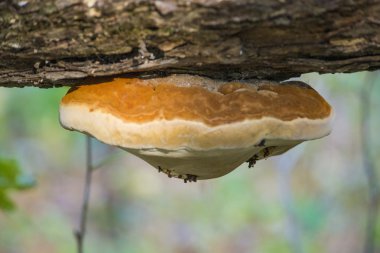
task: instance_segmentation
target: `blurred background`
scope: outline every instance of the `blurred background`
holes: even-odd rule
[[[222,178],[185,184],[180,180],[170,178],[150,167],[143,161],[123,151],[105,145],[93,140],[94,164],[102,164],[94,173],[85,246],[87,253],[135,252],[139,253],[174,252],[178,253],[213,252],[223,253],[238,252],[297,252],[365,252],[365,242],[371,238],[375,239],[373,252],[380,252],[380,221],[371,220],[374,231],[368,233],[367,222],[371,192],[379,182],[371,173],[380,174],[380,138],[378,134],[380,127],[380,72],[362,72],[353,74],[320,75],[312,74],[303,75],[300,79],[310,84],[326,98],[334,108],[336,114],[332,132],[328,137],[304,143],[281,156],[260,161],[250,170],[246,163]],[[47,89],[27,88],[0,88],[0,176],[0,234],[0,253],[75,252],[76,248],[73,230],[77,227],[80,211],[85,170],[85,137],[81,134],[64,130],[58,122],[58,108],[60,100],[68,88]],[[373,180],[369,189],[368,174]]]

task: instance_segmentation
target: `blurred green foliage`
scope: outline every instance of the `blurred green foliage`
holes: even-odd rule
[[[16,161],[2,158],[0,158],[0,209],[8,211],[15,209],[15,205],[8,195],[9,191],[14,190],[23,190],[32,187],[35,183],[34,178],[27,174],[23,173]]]

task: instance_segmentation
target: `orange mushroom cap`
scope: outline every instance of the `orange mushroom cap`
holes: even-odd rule
[[[172,176],[190,180],[215,178],[228,173],[247,160],[252,163],[265,157],[282,153],[305,140],[320,138],[329,134],[333,108],[313,89],[303,82],[289,82],[279,83],[267,81],[247,82],[236,81],[230,82],[218,81],[203,77],[187,75],[173,75],[168,77],[151,79],[117,78],[110,82],[93,85],[80,86],[69,90],[62,100],[60,107],[60,122],[65,128],[87,133],[108,144],[118,146],[140,157],[158,169]]]

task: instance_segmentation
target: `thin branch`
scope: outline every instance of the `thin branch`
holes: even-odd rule
[[[297,253],[303,253],[304,251],[302,246],[301,237],[301,233],[296,214],[294,208],[294,204],[293,195],[290,183],[291,179],[291,174],[297,163],[300,159],[302,155],[304,150],[300,148],[296,148],[298,149],[294,149],[285,156],[281,156],[276,159],[276,167],[278,171],[278,180],[279,186],[280,196],[287,220],[286,225],[286,232],[290,245],[291,243],[292,252]]]
[[[86,225],[88,209],[89,197],[90,199],[91,179],[93,170],[92,165],[92,158],[91,141],[91,137],[87,136],[86,137],[86,168],[85,183],[83,191],[83,197],[81,211],[79,224],[79,228],[75,231],[75,236],[77,244],[77,253],[83,253],[84,251],[84,240],[86,232]]]
[[[375,251],[376,225],[378,220],[379,204],[380,194],[378,181],[378,177],[376,171],[375,165],[371,155],[371,147],[370,142],[372,138],[370,129],[371,101],[371,95],[373,86],[375,82],[373,80],[369,80],[362,89],[361,100],[361,129],[360,127],[361,135],[363,164],[363,168],[366,174],[368,185],[369,203],[366,229],[364,253],[374,253]]]

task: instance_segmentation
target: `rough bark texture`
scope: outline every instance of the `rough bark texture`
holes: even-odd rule
[[[380,0],[240,0],[165,0],[160,1],[136,0],[0,0],[0,86],[28,86],[51,87],[58,85],[69,85],[93,82],[101,77],[108,78],[119,75],[146,76],[174,73],[192,73],[226,79],[246,79],[250,78],[280,80],[309,72],[332,73],[380,69]]]

